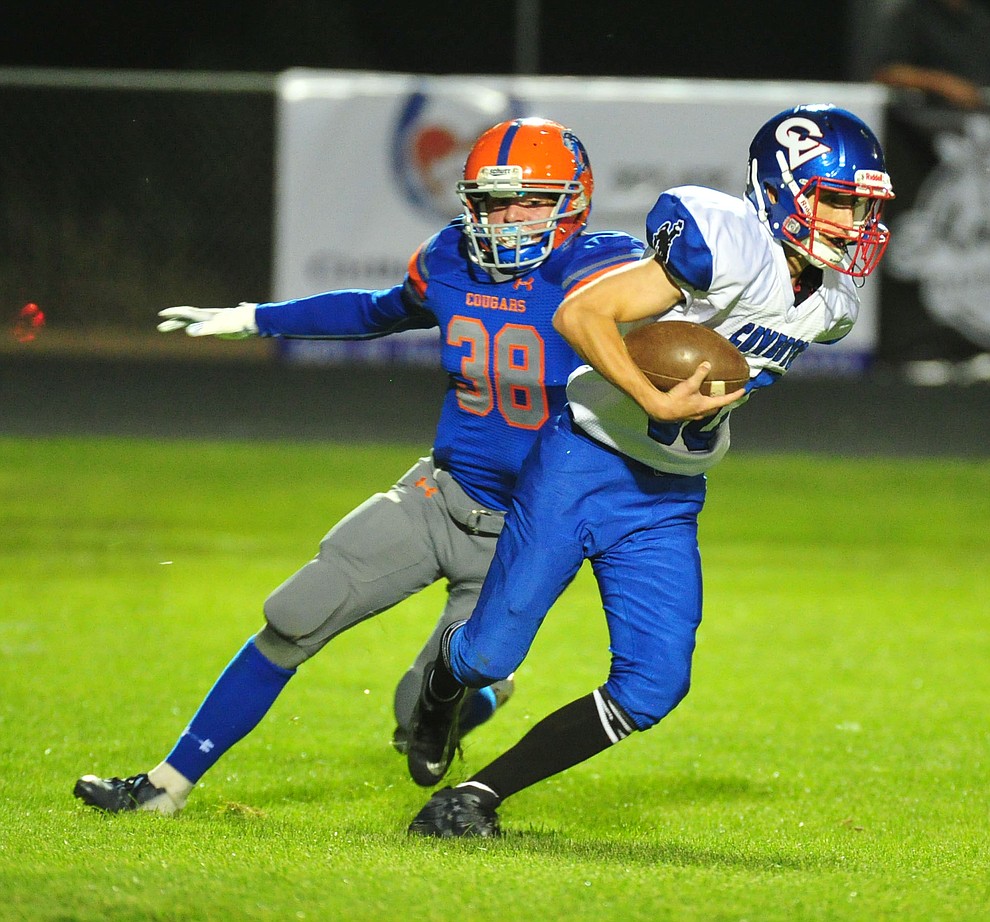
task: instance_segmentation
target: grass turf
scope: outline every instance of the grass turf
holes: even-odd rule
[[[990,465],[980,462],[732,455],[712,474],[701,528],[707,598],[691,695],[661,726],[512,798],[501,810],[506,837],[496,842],[408,840],[404,828],[428,794],[406,778],[402,761],[389,748],[392,687],[433,623],[444,592],[439,585],[346,634],[301,670],[258,729],[219,762],[179,817],[105,816],[83,808],[70,794],[78,774],[134,774],[163,758],[219,671],[260,622],[263,596],[311,556],[329,525],[376,489],[385,487],[415,459],[408,448],[87,439],[1,439],[0,449],[0,920],[500,919],[507,920],[981,920],[990,917],[988,771],[987,595]],[[599,684],[607,668],[606,637],[594,584],[586,569],[553,611],[518,677],[518,694],[496,720],[468,738],[454,781],[484,764],[544,714]]]

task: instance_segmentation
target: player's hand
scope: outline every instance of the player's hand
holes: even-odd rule
[[[746,392],[743,388],[722,396],[706,396],[699,391],[712,366],[707,362],[702,362],[690,377],[682,381],[666,392],[656,391],[656,397],[649,406],[643,406],[653,419],[666,422],[705,419],[724,407],[743,399]]]
[[[159,332],[166,333],[184,329],[189,336],[216,336],[229,339],[238,339],[258,334],[258,328],[255,321],[256,303],[243,302],[236,307],[230,308],[200,308],[192,306],[179,306],[166,308],[158,312],[158,316],[164,319],[156,326]]]

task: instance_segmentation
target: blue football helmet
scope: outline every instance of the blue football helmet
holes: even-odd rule
[[[775,238],[804,254],[816,267],[833,269],[859,279],[868,275],[878,264],[889,241],[889,231],[880,221],[883,202],[895,197],[880,144],[872,130],[851,112],[828,104],[799,106],[783,111],[764,124],[752,141],[746,194]]]

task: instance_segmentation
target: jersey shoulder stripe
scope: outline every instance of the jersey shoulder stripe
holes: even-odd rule
[[[551,271],[555,264],[560,267],[560,287],[565,295],[617,267],[640,260],[643,256],[646,248],[641,240],[621,232],[598,232],[582,234],[552,256],[548,266]]]
[[[420,298],[424,297],[432,274],[446,271],[450,269],[457,270],[462,268],[468,260],[463,245],[462,218],[458,217],[419,246],[410,259],[407,266],[407,277]]]

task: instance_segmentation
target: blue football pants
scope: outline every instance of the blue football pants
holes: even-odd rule
[[[576,429],[567,411],[544,427],[524,466],[477,605],[466,625],[452,636],[449,651],[451,671],[467,686],[483,687],[514,672],[523,661],[548,611],[586,559],[590,560],[600,592],[610,639],[611,665],[605,688],[641,731],[655,724],[678,704],[688,691],[696,632],[701,619],[702,583],[696,524],[705,499],[706,477],[660,474],[607,448]]]

